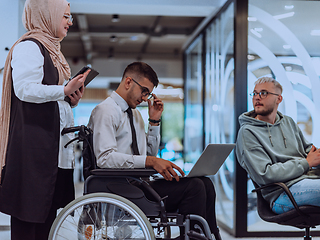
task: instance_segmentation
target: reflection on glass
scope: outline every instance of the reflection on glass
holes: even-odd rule
[[[296,121],[303,132],[305,137],[316,146],[320,147],[320,124],[320,94],[318,93],[320,85],[319,76],[320,63],[319,56],[320,52],[319,43],[319,39],[313,35],[315,28],[319,29],[319,23],[316,27],[312,23],[319,22],[319,12],[314,9],[320,9],[320,1],[292,1],[288,9],[288,1],[276,0],[263,1],[263,0],[249,0],[248,45],[248,94],[253,90],[255,81],[262,76],[268,76],[277,79],[282,85],[284,89],[283,94],[283,103],[280,104],[279,111],[290,116]],[[248,183],[248,231],[272,231],[279,230],[296,231],[295,228],[273,225],[262,224],[256,212],[255,201],[255,196],[250,193],[253,187],[250,181]],[[248,95],[248,111],[253,109],[251,98]]]
[[[234,13],[234,5],[230,4],[228,8],[218,17],[214,19],[212,23],[208,28],[206,32],[206,67],[205,90],[205,145],[212,143],[234,143],[235,139],[234,124],[234,53],[233,49],[234,37],[233,27]],[[217,219],[233,229],[233,189],[234,167],[234,156],[232,152],[218,172],[213,178],[217,194]]]
[[[193,163],[197,160],[201,153],[203,149],[203,103],[202,98],[203,94],[202,73],[202,37],[200,36],[188,49],[186,53],[186,63],[187,67],[186,70],[185,93],[185,134],[184,151],[186,164],[185,165],[187,172],[192,165],[187,163]]]

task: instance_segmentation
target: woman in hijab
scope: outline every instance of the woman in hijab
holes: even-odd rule
[[[61,131],[63,127],[73,126],[73,116],[71,107],[77,105],[83,93],[84,88],[83,84],[88,72],[70,80],[65,87],[64,82],[70,78],[70,70],[69,66],[60,50],[60,42],[65,37],[72,22],[69,3],[65,0],[27,0],[24,7],[23,22],[27,31],[13,46],[9,52],[4,69],[0,122],[0,179],[0,211],[11,216],[11,239],[34,239],[38,240],[47,239],[52,224],[56,216],[57,209],[64,206],[74,199],[73,170],[74,164],[74,157],[72,143],[66,150],[62,147],[73,135],[61,136]],[[66,95],[71,99],[70,103],[64,101]]]

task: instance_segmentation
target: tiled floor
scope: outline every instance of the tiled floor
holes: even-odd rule
[[[9,227],[10,223],[10,220],[9,216],[4,214],[0,213],[0,240],[10,240],[10,231]],[[221,235],[223,240],[227,240],[244,239],[257,240],[261,240],[280,239],[278,238],[236,238],[232,236],[223,230],[221,228]],[[76,187],[76,196],[81,196],[82,194],[82,184],[77,184]],[[292,240],[301,240],[304,238],[281,238],[281,240],[291,239]],[[313,240],[320,240],[320,237],[313,237]],[[262,222],[260,223],[268,225],[268,223]]]
[[[10,240],[10,230],[8,229],[9,221],[9,217],[6,215],[0,214],[0,239],[3,240]],[[223,240],[228,240],[245,239],[249,239],[247,238],[236,238],[230,235],[226,232],[222,230],[221,231],[221,235]],[[280,238],[250,238],[250,240],[265,240],[278,239]],[[301,240],[304,238],[281,238],[281,240],[285,240],[289,239],[294,240]],[[313,237],[313,240],[319,240],[320,238],[320,237]]]

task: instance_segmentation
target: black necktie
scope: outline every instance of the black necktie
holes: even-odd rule
[[[132,134],[132,142],[131,147],[134,155],[140,155],[139,152],[137,144],[136,133],[133,122],[133,116],[131,108],[130,107],[125,111],[127,112],[129,117],[131,130]]]

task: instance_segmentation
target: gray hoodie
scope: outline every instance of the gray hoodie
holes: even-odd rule
[[[276,120],[274,124],[267,123],[267,122],[255,119],[256,115],[254,111],[242,114],[239,118],[241,128],[238,133],[236,148],[236,155],[239,163],[247,172],[252,179],[260,186],[276,182],[283,182],[289,187],[295,183],[305,178],[320,178],[319,170],[315,169],[309,170],[309,165],[306,159],[307,155],[311,148],[312,144],[307,142],[297,124],[289,117],[277,112]],[[271,187],[262,191],[262,194],[266,200],[270,202],[271,208],[273,203],[283,191],[277,187]]]

